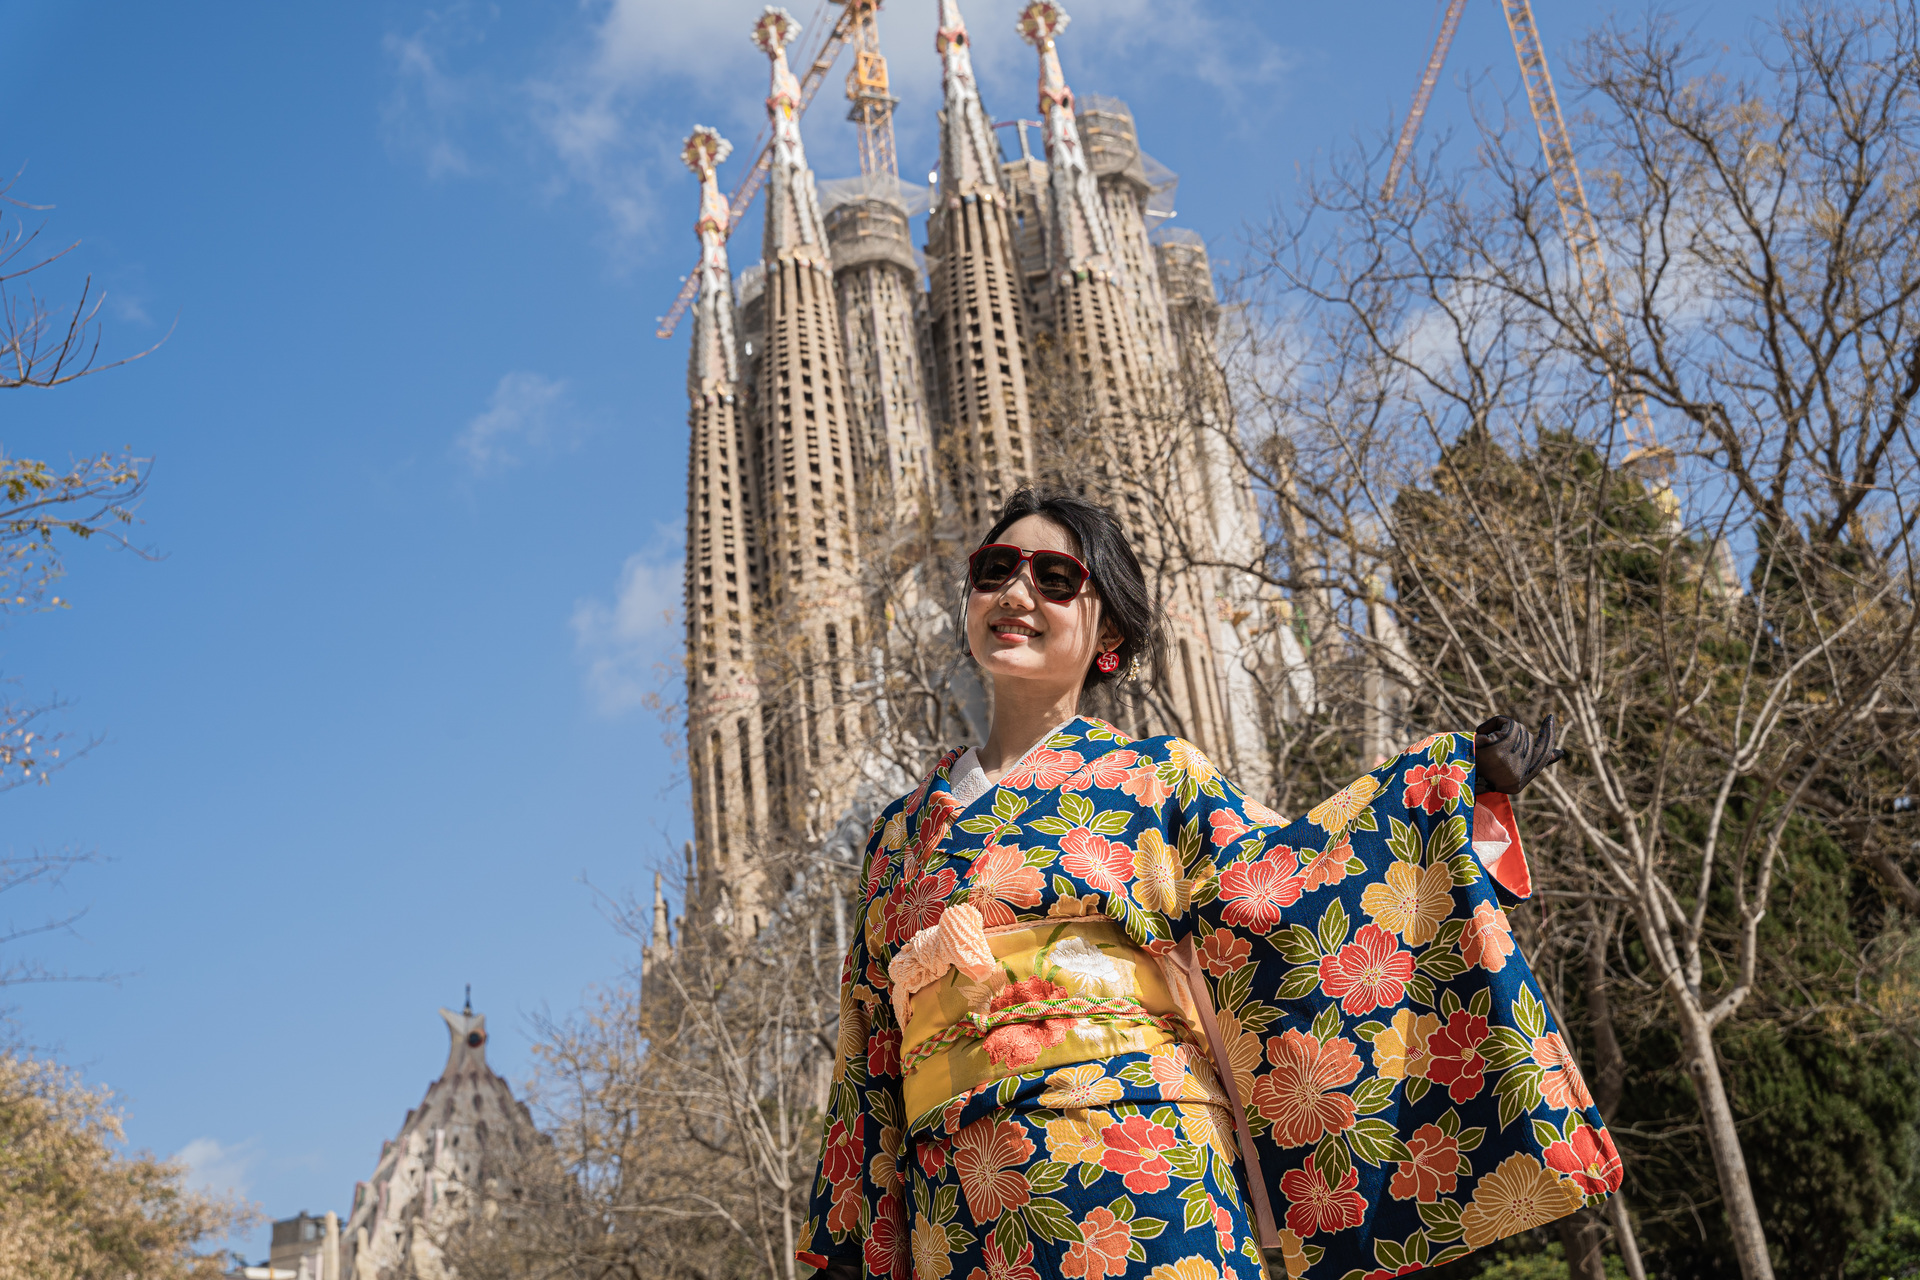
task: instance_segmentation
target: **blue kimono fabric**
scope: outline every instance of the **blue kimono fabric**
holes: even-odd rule
[[[840,1037],[820,1162],[798,1257],[817,1267],[843,1259],[887,1280],[1201,1280],[1388,1277],[1439,1264],[1602,1200],[1621,1183],[1620,1160],[1505,916],[1531,889],[1508,798],[1477,794],[1471,734],[1435,733],[1291,821],[1244,797],[1193,744],[1170,736],[1136,741],[1086,716],[1071,722],[970,803],[953,800],[954,752],[874,821],[863,870],[862,917],[843,970]]]

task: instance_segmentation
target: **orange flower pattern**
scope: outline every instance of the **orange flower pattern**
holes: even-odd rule
[[[1526,878],[1494,880],[1475,848],[1476,788],[1471,735],[1440,733],[1378,766],[1292,823],[1242,795],[1196,745],[1173,738],[1135,740],[1084,716],[1069,723],[963,810],[952,799],[952,751],[911,795],[873,816],[842,1000],[841,1041],[801,1259],[817,1266],[841,1257],[890,1280],[1260,1280],[1262,1273],[1224,1077],[1245,1103],[1288,1276],[1318,1280],[1396,1274],[1416,1255],[1433,1267],[1564,1214],[1620,1185],[1621,1161],[1563,1036],[1553,1023],[1504,912]],[[1099,913],[1121,925],[1145,965],[1188,943],[1213,1001],[1228,1060],[1212,1064],[1200,1031],[1175,1018],[1175,1044],[1041,1069],[1038,1054],[1063,1042],[1078,1016],[1046,1007],[1067,992],[1040,978],[988,986],[986,1012],[1042,1001],[971,1042],[1002,1074],[917,1116],[904,1115],[902,1072],[917,1042],[895,1022],[887,968],[902,945],[965,900],[990,928]],[[1503,830],[1478,837],[1515,841],[1505,858],[1522,858],[1505,805]]]

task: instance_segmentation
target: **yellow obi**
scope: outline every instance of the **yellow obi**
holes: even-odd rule
[[[1177,1042],[1200,1043],[1193,1006],[1184,986],[1170,987],[1160,962],[1134,945],[1117,922],[1098,916],[1058,918],[989,930],[985,934],[1000,971],[981,982],[954,968],[914,993],[901,1049],[907,1117],[915,1118],[980,1085],[1033,1071],[1150,1050]]]

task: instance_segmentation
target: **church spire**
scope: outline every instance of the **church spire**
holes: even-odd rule
[[[799,131],[800,85],[788,64],[785,49],[800,34],[801,26],[785,8],[768,5],[752,29],[751,40],[771,61],[771,84],[766,104],[772,133],[763,257],[770,262],[795,254],[825,260],[826,242],[814,176],[807,163]]]
[[[939,27],[936,44],[944,66],[945,106],[941,119],[941,177],[928,225],[931,336],[944,414],[945,465],[962,520],[973,527],[985,524],[1012,489],[1032,476],[1034,448],[1028,387],[1026,309],[1008,187],[1002,178],[996,140],[978,92],[971,61],[971,44],[957,0],[938,0]]]
[[[938,0],[939,15],[936,48],[943,60],[944,116],[942,135],[941,176],[944,192],[963,197],[981,190],[997,190],[1000,186],[998,151],[973,72],[969,37],[957,0]]]
[[[723,385],[729,394],[739,379],[733,317],[731,282],[726,243],[730,228],[730,206],[718,187],[716,167],[731,154],[731,144],[712,128],[697,125],[684,144],[682,160],[701,182],[701,205],[695,229],[701,244],[700,275],[689,367],[690,395],[712,394]]]
[[[726,244],[732,213],[717,184],[716,167],[730,154],[731,145],[712,128],[696,126],[683,146],[682,159],[701,182],[700,212],[694,227],[702,245],[699,284],[688,364],[689,430],[685,605],[689,766],[695,792],[695,834],[708,865],[732,874],[765,816],[766,791],[755,783],[763,758],[755,667],[755,621],[752,605],[752,497],[748,484],[744,399],[735,334],[733,293]]]
[[[1056,45],[1057,36],[1067,27],[1070,18],[1055,0],[1032,0],[1022,11],[1017,26],[1020,35],[1038,50],[1040,57],[1039,107],[1043,115],[1052,193],[1052,224],[1049,229],[1049,266],[1056,278],[1094,269],[1111,275],[1119,266],[1111,251],[1111,239],[1092,166],[1082,144],[1074,112],[1074,97],[1065,80]]]
[[[769,5],[754,26],[752,39],[772,61],[772,87],[767,103],[772,135],[764,244],[763,347],[757,358],[756,430],[752,452],[768,643],[763,648],[767,676],[800,696],[784,702],[797,712],[766,730],[766,761],[778,774],[756,773],[784,801],[775,806],[792,828],[801,829],[812,807],[836,816],[850,797],[826,777],[838,751],[859,733],[858,715],[846,692],[860,677],[852,664],[862,630],[856,447],[845,354],[823,219],[798,129],[799,85],[787,64],[785,50],[800,30],[786,10]],[[751,937],[764,923],[765,913],[755,885],[728,878],[740,932]]]

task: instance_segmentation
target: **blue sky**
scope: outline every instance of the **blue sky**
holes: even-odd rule
[[[48,964],[118,980],[15,990],[19,1032],[120,1093],[134,1145],[187,1156],[210,1185],[234,1187],[276,1216],[346,1207],[445,1055],[437,1006],[457,1006],[466,982],[492,1023],[494,1065],[517,1082],[529,1072],[528,1014],[569,1009],[633,958],[599,913],[594,890],[640,893],[689,832],[682,781],[647,702],[676,646],[685,462],[684,333],[663,343],[651,331],[694,257],[695,184],[674,157],[691,124],[715,124],[741,147],[722,177],[731,182],[762,119],[766,66],[745,38],[760,5],[744,0],[586,0],[582,3],[59,3],[8,3],[0,60],[0,171],[25,166],[14,195],[44,205],[48,243],[81,242],[46,284],[60,298],[88,271],[106,291],[106,350],[121,354],[169,339],[138,364],[55,391],[9,396],[0,441],[13,454],[56,458],[125,445],[156,460],[137,538],[156,559],[85,547],[61,587],[73,607],[0,630],[0,669],[26,695],[70,698],[64,728],[106,743],[46,787],[6,795],[6,848],[96,850],[103,858],[54,894],[0,903],[15,924],[85,906],[77,931],[37,945]],[[1078,0],[1062,56],[1074,89],[1129,98],[1145,148],[1181,174],[1178,217],[1231,261],[1240,229],[1292,194],[1302,165],[1390,128],[1415,85],[1437,15],[1435,0],[1343,5],[1183,0]],[[921,179],[936,157],[934,0],[891,0],[881,18],[896,86],[901,167]],[[1011,32],[1016,0],[964,0],[989,112],[1033,115],[1035,59]],[[1467,79],[1510,95],[1519,83],[1497,5],[1470,8],[1428,121],[1433,131],[1461,123]],[[823,179],[858,171],[836,71],[804,127]],[[1727,0],[1677,9],[1683,21],[1738,44],[1761,6]],[[1540,3],[1551,52],[1563,52],[1596,10]],[[734,245],[736,270],[758,256],[757,210]]]

